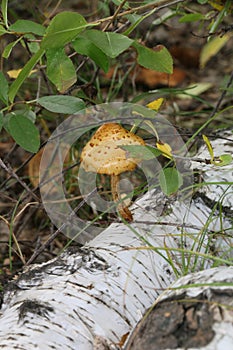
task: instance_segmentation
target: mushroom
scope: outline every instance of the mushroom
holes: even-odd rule
[[[82,150],[81,157],[81,164],[85,171],[95,172],[99,174],[106,174],[111,176],[111,189],[113,201],[117,203],[118,201],[117,209],[120,215],[129,222],[133,220],[132,214],[128,208],[128,204],[122,198],[119,192],[118,186],[119,182],[119,175],[124,172],[129,171],[133,171],[141,160],[142,159],[128,158],[126,156],[126,151],[120,148],[120,146],[129,145],[146,145],[143,139],[131,132],[125,129],[120,125],[116,123],[106,123],[99,128]]]

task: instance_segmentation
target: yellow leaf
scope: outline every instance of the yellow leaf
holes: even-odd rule
[[[11,70],[7,71],[8,76],[13,79],[16,79],[22,70],[23,69],[18,69],[14,70]],[[38,70],[35,69],[31,71],[29,75],[30,75],[34,73]]]
[[[181,99],[192,99],[194,95],[195,96],[198,96],[202,94],[204,92],[211,88],[214,85],[211,83],[205,82],[201,82],[199,83],[194,83],[189,86],[185,89],[184,89],[182,94],[178,94],[177,97]]]
[[[220,1],[216,2],[218,1],[209,1],[210,5],[220,11],[223,9],[223,6]]]
[[[205,67],[207,62],[220,51],[223,46],[225,45],[232,35],[231,33],[228,33],[221,37],[215,37],[204,45],[203,49],[201,50],[200,57],[200,68],[204,68]]]
[[[208,1],[210,5],[219,11],[221,11],[224,7],[224,6],[226,3],[226,1],[220,0],[212,0]],[[231,5],[229,9],[230,10],[232,10],[233,9],[233,5]]]
[[[158,111],[160,108],[164,100],[163,98],[159,98],[153,101],[148,104],[147,105],[148,108],[153,110]]]
[[[207,136],[203,134],[202,137],[207,147],[211,158],[211,163],[214,159],[214,154],[212,146],[210,142],[210,141]]]
[[[162,152],[164,156],[170,159],[174,158],[173,157],[171,152],[172,150],[172,149],[169,144],[165,143],[163,143],[160,139],[156,144],[157,148]]]

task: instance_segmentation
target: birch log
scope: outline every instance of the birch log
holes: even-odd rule
[[[151,190],[133,205],[134,222],[129,225],[113,224],[82,248],[67,249],[62,255],[46,263],[27,267],[21,274],[10,283],[4,292],[0,316],[0,349],[70,349],[87,350],[118,349],[122,347],[128,333],[133,329],[147,309],[152,305],[159,295],[181,276],[189,271],[208,268],[214,265],[214,261],[218,258],[218,263],[227,264],[232,253],[229,249],[231,244],[232,226],[230,220],[209,207],[202,198],[197,197],[188,205],[175,199],[169,199]],[[222,181],[232,181],[232,168],[228,167],[228,172],[223,174]],[[166,210],[162,216],[158,208],[166,203]],[[216,166],[216,176],[221,177],[221,168]],[[227,188],[221,187],[222,196]],[[228,152],[227,147],[223,146],[224,153]],[[215,253],[207,256],[210,249]],[[228,134],[228,140],[232,139],[232,135]]]
[[[164,350],[169,350],[173,349],[182,350],[229,350],[233,348],[233,267],[219,267],[188,275],[179,279],[172,287],[160,296],[156,302],[154,307],[149,310],[142,321],[138,324],[130,338],[125,350],[139,350],[143,349]]]

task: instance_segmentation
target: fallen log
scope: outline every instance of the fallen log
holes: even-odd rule
[[[156,300],[155,305],[148,310],[143,319],[135,328],[124,350],[142,350],[140,349],[167,350],[176,349],[183,350],[194,349],[192,350],[232,349],[233,343],[233,267],[219,267],[191,274],[181,278]]]
[[[134,222],[129,224],[117,223],[113,224],[81,248],[69,248],[60,256],[45,263],[26,267],[21,274],[8,284],[4,291],[0,314],[0,343],[2,349],[74,349],[85,350],[118,349],[123,348],[128,335],[138,323],[144,314],[166,289],[165,298],[180,298],[179,289],[170,291],[171,286],[179,288],[179,284],[173,284],[179,277],[191,272],[208,269],[217,265],[229,266],[232,258],[232,225],[229,215],[233,208],[228,194],[233,192],[229,185],[232,181],[232,165],[227,165],[222,173],[222,168],[210,164],[202,175],[209,183],[208,172],[217,178],[221,180],[221,186],[216,185],[219,193],[213,198],[210,183],[204,193],[197,191],[192,201],[188,205],[174,197],[170,198],[153,190],[147,193],[132,206]],[[204,272],[202,283],[206,285],[204,293],[208,293],[210,276],[215,276],[213,282],[232,282],[232,267],[221,267],[216,270],[207,270],[206,278]],[[221,152],[227,153],[232,150],[232,133],[228,132],[224,137],[228,141],[221,147]],[[191,287],[184,296],[189,304],[192,293]],[[185,277],[179,283],[186,284],[193,280]],[[197,162],[192,165],[200,169],[203,163]],[[193,275],[195,285],[200,275]],[[166,210],[159,210],[165,205]],[[232,317],[228,324],[233,324]],[[210,207],[206,199],[210,199]],[[204,154],[202,149],[200,156]]]

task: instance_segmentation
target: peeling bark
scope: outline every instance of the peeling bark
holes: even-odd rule
[[[169,315],[169,304],[174,299],[178,320],[174,322],[173,328],[180,323],[180,319],[186,319],[186,326],[198,332],[199,326],[196,309],[202,305],[205,310],[212,318],[206,323],[206,327],[217,334],[213,326],[222,320],[213,321],[217,316],[211,311],[208,303],[198,302],[197,306],[189,307],[191,297],[205,299],[209,295],[215,303],[215,294],[223,290],[218,286],[213,290],[207,284],[203,291],[197,288],[185,290],[168,291],[160,296],[174,282],[188,271],[195,271],[212,267],[214,259],[219,258],[218,263],[226,264],[233,251],[228,250],[232,243],[232,225],[228,217],[219,214],[217,206],[213,211],[199,195],[188,204],[175,198],[170,199],[152,190],[136,202],[132,208],[134,222],[129,225],[113,224],[82,248],[67,249],[62,255],[46,263],[27,267],[16,279],[9,284],[4,293],[0,316],[0,349],[58,349],[101,350],[122,348],[129,332],[137,325],[142,316],[158,297],[162,315],[166,314],[161,305],[167,305]],[[181,284],[198,282],[222,281],[225,277],[232,282],[232,267],[211,269],[199,274],[181,279]],[[231,203],[225,194],[227,185],[217,186],[218,193],[214,198],[210,198],[213,203],[221,197],[224,208],[232,210]],[[225,168],[223,176],[221,167],[216,167],[213,174],[225,181],[233,181],[232,165]],[[226,322],[231,330],[233,318]],[[208,342],[215,341],[210,331]],[[203,175],[208,177],[207,173],[212,171],[211,165]],[[174,339],[179,338],[171,329]],[[181,297],[185,299],[184,303],[179,302]],[[224,154],[228,146],[223,146]],[[160,207],[165,208],[162,215]],[[210,250],[212,255],[206,257]],[[209,196],[208,190],[204,195]],[[200,164],[193,164],[201,168]],[[222,335],[223,342],[226,338]],[[229,133],[228,138],[233,137]]]

